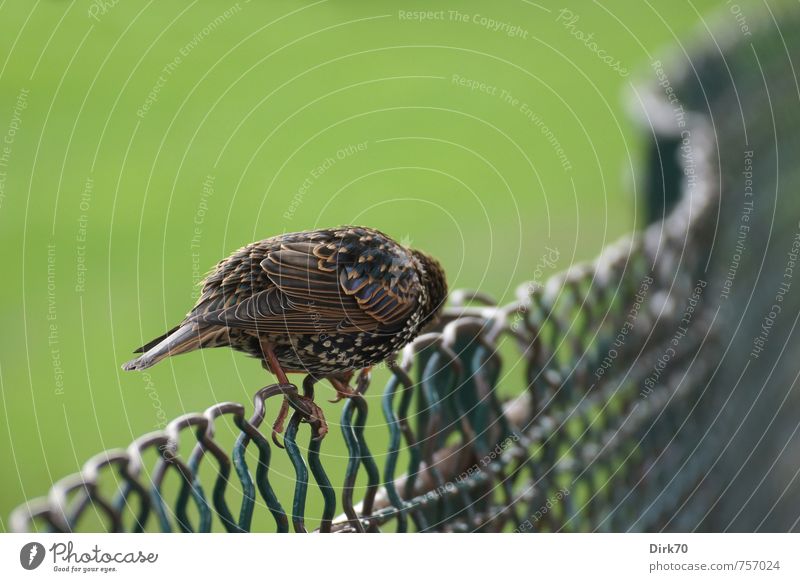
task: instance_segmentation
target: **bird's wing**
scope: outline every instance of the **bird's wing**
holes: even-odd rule
[[[324,242],[303,241],[284,243],[266,251],[260,263],[261,272],[252,274],[262,283],[249,285],[254,292],[231,303],[225,300],[226,308],[193,313],[193,318],[207,323],[248,329],[264,333],[327,333],[400,329],[416,305],[419,281],[416,271],[408,264],[407,256],[385,246],[370,247],[363,255],[355,254],[350,245],[342,241]],[[263,284],[264,274],[269,283]]]

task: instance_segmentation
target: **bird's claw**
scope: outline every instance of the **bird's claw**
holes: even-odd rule
[[[273,425],[272,429],[271,438],[274,444],[281,449],[285,449],[285,445],[279,441],[279,437],[284,431],[284,424],[289,411],[290,406],[301,415],[302,421],[311,425],[314,432],[313,440],[318,441],[322,440],[328,432],[328,426],[321,408],[308,396],[300,395],[295,391],[293,392],[284,393],[285,397],[278,415]]]
[[[337,395],[335,399],[330,399],[326,401],[332,404],[336,404],[347,398],[351,398],[357,395],[354,392],[350,393],[343,394],[343,393],[337,391]]]
[[[283,427],[277,427],[273,426],[271,437],[273,444],[277,447],[281,449],[285,449],[285,445],[279,441],[279,434],[282,434]]]
[[[283,434],[284,426],[285,414],[279,414],[279,416],[274,423],[272,427],[271,438],[272,441],[278,448],[285,449],[285,445],[279,441],[279,435]]]
[[[343,400],[355,397],[359,395],[358,391],[352,388],[349,383],[353,373],[350,373],[345,380],[333,377],[329,378],[330,383],[334,388],[337,394],[336,398],[332,400],[328,400],[329,403],[335,404]]]
[[[316,433],[312,440],[318,441],[322,440],[328,432],[328,426],[322,410],[310,397],[304,396],[299,396],[302,406],[301,414],[303,414],[303,421],[309,423]]]

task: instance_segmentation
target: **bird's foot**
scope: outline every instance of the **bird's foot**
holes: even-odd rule
[[[322,440],[328,432],[328,426],[322,410],[311,398],[304,396],[299,396],[303,401],[306,412],[304,419],[304,421],[310,424],[315,434],[314,435],[313,440],[318,441]]]
[[[329,380],[336,392],[336,398],[328,401],[329,402],[335,404],[347,398],[351,398],[357,395],[357,393],[354,389],[350,387],[349,383],[336,378],[330,378]]]
[[[354,372],[350,371],[344,373],[339,376],[334,376],[327,378],[336,391],[337,395],[335,399],[328,401],[331,403],[337,403],[347,398],[352,398],[360,395],[362,383],[369,378],[371,367],[361,369],[357,383],[356,388],[351,387],[350,385]]]
[[[286,448],[277,438],[284,432],[284,424],[289,412],[290,407],[296,411],[301,415],[303,421],[311,425],[314,434],[313,439],[318,441],[325,437],[328,431],[328,426],[321,408],[308,396],[301,395],[295,392],[285,394],[280,410],[272,428],[272,440],[274,444],[280,448]]]

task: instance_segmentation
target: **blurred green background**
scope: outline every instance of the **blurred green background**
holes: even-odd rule
[[[373,226],[439,257],[448,270],[451,287],[477,288],[509,301],[517,284],[595,256],[603,246],[640,225],[633,182],[641,163],[641,139],[629,116],[632,81],[653,76],[650,64],[665,46],[683,40],[711,14],[734,21],[724,1],[492,2],[285,1],[249,2],[6,0],[0,4],[0,214],[4,275],[0,291],[0,422],[5,443],[1,448],[0,531],[7,531],[9,511],[25,499],[45,494],[51,482],[79,469],[85,459],[106,448],[117,447],[179,415],[225,400],[248,402],[257,388],[272,381],[257,362],[228,350],[212,350],[167,360],[145,374],[120,371],[131,350],[177,323],[196,298],[198,280],[215,262],[247,242],[284,232],[350,223]],[[335,425],[340,405],[325,406],[333,431],[322,447],[334,483],[341,484],[343,445]],[[291,467],[281,459],[272,480],[287,505],[292,492]],[[536,271],[546,246],[559,251],[557,265]],[[386,439],[379,413],[371,416],[374,444]],[[256,512],[255,529],[270,525],[264,508]],[[233,439],[230,427],[220,427],[221,439]],[[317,513],[320,501],[312,495],[309,514]],[[424,19],[414,11],[435,11]]]

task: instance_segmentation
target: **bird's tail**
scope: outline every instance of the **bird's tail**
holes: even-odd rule
[[[143,352],[141,356],[123,364],[122,369],[127,371],[136,370],[142,370],[150,367],[168,356],[186,352],[199,347],[200,341],[200,336],[197,325],[193,323],[186,323],[171,330],[164,335],[139,348],[135,352]]]

